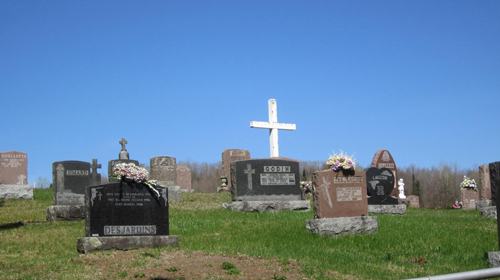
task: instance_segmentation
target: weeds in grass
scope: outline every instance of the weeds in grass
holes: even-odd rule
[[[175,272],[180,270],[180,269],[174,266],[172,267],[170,267],[166,269],[167,271],[171,272]]]

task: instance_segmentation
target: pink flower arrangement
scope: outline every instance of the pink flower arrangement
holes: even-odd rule
[[[140,183],[142,182],[147,181],[148,175],[148,171],[144,168],[137,166],[133,163],[121,163],[116,165],[113,172],[114,178],[131,180],[135,182]]]
[[[355,159],[351,156],[346,156],[342,150],[339,155],[334,153],[334,155],[329,157],[326,163],[333,171],[348,170],[354,170],[355,168]]]

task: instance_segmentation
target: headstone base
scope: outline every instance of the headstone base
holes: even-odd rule
[[[269,212],[292,211],[310,211],[311,207],[310,201],[306,200],[297,200],[293,201],[233,201],[229,203],[223,203],[222,206],[223,209],[228,209],[237,212]]]
[[[181,193],[193,193],[194,191],[194,189],[182,189],[181,187]]]
[[[1,184],[0,187],[0,199],[33,199],[33,187],[29,185],[17,185]]]
[[[316,219],[310,220],[306,220],[306,229],[311,232],[316,234],[323,235],[331,236],[335,237],[345,235],[371,234],[376,232],[378,228],[377,216],[361,216],[359,217],[350,217],[328,218]]]
[[[487,200],[483,199],[484,200],[477,201],[476,204],[476,210],[482,210],[482,208],[492,206],[492,204],[491,200]]]
[[[497,219],[497,207],[495,206],[487,206],[489,207],[485,207],[481,208],[481,213],[482,217],[490,218],[493,219]]]
[[[396,205],[368,205],[368,211],[369,213],[380,214],[385,214],[402,215],[406,215],[407,211],[407,208],[405,204],[398,204]]]
[[[47,221],[53,222],[60,221],[68,221],[81,220],[86,218],[85,209],[85,205],[54,205],[47,207],[46,212],[47,216],[46,217]]]
[[[500,267],[500,251],[495,251],[497,252],[489,252],[488,255],[489,263],[489,267]]]
[[[79,253],[87,254],[93,251],[101,250],[110,250],[114,249],[119,250],[125,250],[152,247],[166,247],[164,246],[178,247],[178,236],[170,235],[158,235],[156,236],[127,236],[97,237],[86,237],[78,238],[77,243],[77,249]]]

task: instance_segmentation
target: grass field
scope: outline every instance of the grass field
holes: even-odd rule
[[[221,210],[221,203],[230,201],[230,194],[183,194],[182,202],[170,205],[170,234],[179,236],[179,250],[199,251],[229,255],[242,254],[264,258],[273,258],[283,261],[296,260],[305,274],[315,279],[335,279],[343,274],[359,279],[400,279],[452,273],[488,268],[487,252],[498,251],[496,220],[482,218],[479,211],[414,209],[410,207],[406,216],[377,215],[379,228],[377,234],[334,238],[317,236],[305,230],[305,220],[313,218],[313,212],[249,213],[239,213]],[[80,256],[76,250],[76,239],[85,235],[85,221],[45,223],[45,209],[52,204],[52,189],[35,189],[35,200],[0,200],[0,279],[82,279],[91,274],[92,268],[79,260]],[[109,257],[110,252],[94,252],[93,256],[105,255]],[[155,249],[167,254],[172,249],[160,248]],[[23,221],[24,226],[7,225]]]

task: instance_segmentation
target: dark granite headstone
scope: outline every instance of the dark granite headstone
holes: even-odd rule
[[[368,205],[382,205],[398,204],[398,199],[391,196],[391,191],[393,190],[394,182],[395,178],[393,172],[388,168],[380,168],[371,167],[366,170],[366,185],[368,197]]]
[[[397,167],[393,158],[389,151],[387,150],[382,149],[382,150],[377,151],[373,158],[371,165],[371,167],[380,168],[387,168],[391,170],[394,175],[394,185],[392,190],[391,191],[391,196],[399,197],[399,192],[397,182],[398,182]]]
[[[154,157],[150,159],[150,180],[157,180],[159,185],[166,186],[177,186],[177,182],[176,159],[175,157],[165,156],[157,156],[159,157]]]
[[[492,194],[492,202],[496,203],[496,207],[497,213],[500,213],[500,162],[489,163],[490,177],[491,186]],[[500,250],[500,219],[497,219],[497,228],[498,234],[499,248]]]
[[[231,163],[231,175],[232,179],[231,192],[233,201],[292,201],[303,200],[302,195],[299,178],[299,165],[298,161],[281,159],[254,159],[250,160],[244,160]]]
[[[54,162],[52,166],[53,178],[53,195],[54,205],[84,205],[85,188],[91,184],[90,167],[90,163],[81,161],[62,161],[58,162]]]
[[[231,184],[231,163],[232,163],[239,160],[248,160],[252,157],[250,157],[250,153],[248,150],[240,149],[227,149],[222,152],[222,168],[223,174],[227,179],[228,180],[227,185],[230,186]]]
[[[0,153],[0,184],[9,185],[28,185],[27,170],[27,153],[20,152],[14,151],[4,152]]]
[[[91,186],[86,189],[85,203],[86,205],[86,236],[91,237],[114,236],[138,236],[169,235],[168,205],[168,196],[167,189],[158,187],[160,198],[146,185],[142,184],[122,182],[113,183],[96,186]]]

